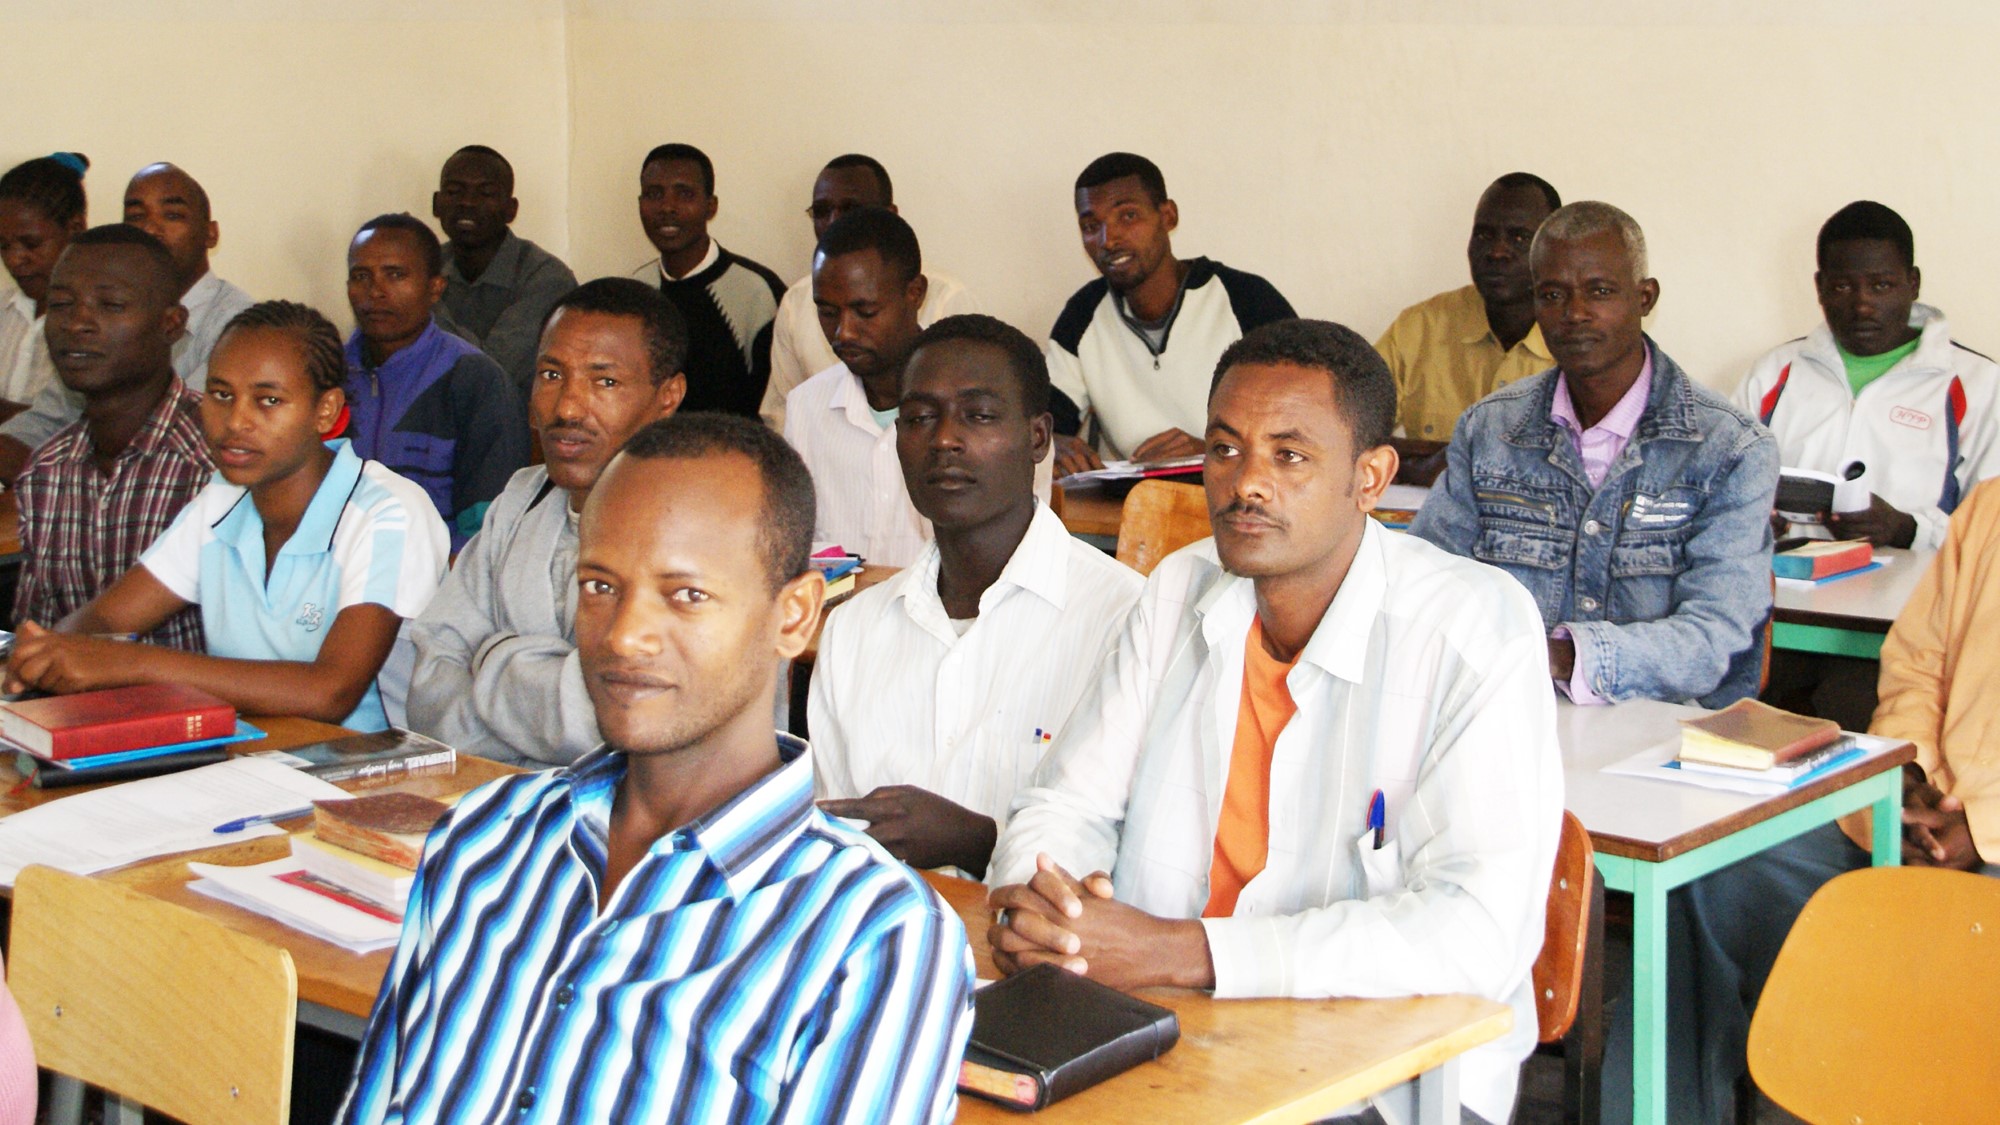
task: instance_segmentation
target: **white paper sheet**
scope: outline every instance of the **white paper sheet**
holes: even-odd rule
[[[275,920],[318,939],[336,944],[358,954],[394,946],[402,926],[336,901],[318,893],[282,882],[277,877],[303,869],[298,859],[289,857],[256,865],[236,867],[197,863],[187,865],[197,879],[189,885],[192,890]]]
[[[315,777],[270,761],[241,757],[225,762],[68,796],[0,819],[0,884],[11,886],[22,867],[37,863],[80,874],[88,874],[155,857],[282,833],[278,827],[262,825],[227,835],[216,835],[214,828],[234,819],[269,815],[303,807],[316,800],[345,798],[350,794]]]

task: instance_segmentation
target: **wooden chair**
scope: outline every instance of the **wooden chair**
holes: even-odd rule
[[[1532,971],[1539,1030],[1538,1054],[1561,1054],[1564,1061],[1564,1122],[1595,1124],[1601,1116],[1600,1077],[1605,1032],[1603,1011],[1604,887],[1593,861],[1594,852],[1587,831],[1574,815],[1565,811],[1547,904],[1544,943]]]
[[[104,1089],[124,1100],[124,1120],[138,1122],[137,1102],[183,1121],[213,1125],[284,1125],[289,1116],[297,985],[290,953],[184,909],[106,881],[31,866],[21,872],[15,886],[9,977],[41,1066]]]
[[[1862,1121],[1876,1123],[1988,1120],[2000,1103],[2000,879],[1943,869],[1884,867],[1851,872],[1831,880],[1810,899],[1790,931],[1759,1000],[1747,1043],[1750,1069],[1758,1087],[1786,1110],[1816,1125]]]
[[[1147,576],[1163,558],[1187,544],[1206,538],[1211,534],[1206,497],[1203,486],[1159,480],[1144,480],[1133,487],[1123,504],[1115,558]]]

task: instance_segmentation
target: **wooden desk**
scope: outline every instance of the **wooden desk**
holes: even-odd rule
[[[1062,521],[1073,535],[1101,537],[1116,540],[1122,521],[1123,496],[1111,497],[1103,488],[1089,487],[1063,490]]]
[[[1651,701],[1638,701],[1608,706],[1581,707],[1558,703],[1558,724],[1565,764],[1565,804],[1589,830],[1606,887],[1633,895],[1634,1122],[1665,1122],[1666,928],[1668,891],[1867,806],[1874,809],[1873,861],[1877,866],[1897,864],[1900,854],[1901,765],[1914,759],[1914,748],[1907,744],[1777,797],[1759,797],[1601,772],[1602,768],[1678,736],[1677,719],[1702,713],[1701,709]]]
[[[1153,1121],[1158,1122],[1306,1122],[1413,1078],[1420,1081],[1420,1100],[1439,1114],[1422,1118],[1457,1123],[1456,1058],[1466,1050],[1502,1036],[1513,1024],[1507,1006],[1476,997],[1454,995],[1386,1000],[1218,1000],[1206,993],[1179,989],[1147,989],[1139,995],[1176,1011],[1182,1040],[1164,1056],[1034,1114],[1035,1122]],[[982,884],[926,872],[924,877],[964,921],[981,979],[995,978],[985,933],[991,920]],[[979,1099],[961,1097],[958,1122],[1022,1122],[1023,1116]]]
[[[244,866],[289,856],[289,837],[264,837],[130,865],[99,876],[217,919],[232,928],[286,949],[295,960],[300,1022],[358,1039],[394,950],[358,955],[289,927],[277,921],[190,890],[189,862]],[[439,798],[461,793],[488,781],[521,771],[483,758],[461,754],[452,772],[428,771],[372,783],[342,783],[342,787],[358,792],[408,792]],[[294,830],[308,825],[310,817],[284,824]]]
[[[19,523],[20,519],[17,494],[10,488],[0,494],[0,566],[15,561],[22,549]]]
[[[1875,554],[1887,564],[1878,570],[1805,589],[1788,588],[1781,583],[1776,590],[1772,644],[1776,648],[1878,660],[1883,638],[1936,556],[1935,549],[1878,548]]]

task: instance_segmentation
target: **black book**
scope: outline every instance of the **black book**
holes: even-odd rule
[[[958,1090],[1022,1110],[1037,1110],[1165,1053],[1179,1040],[1178,1020],[1173,1012],[1048,964],[1042,964],[979,990],[975,996],[975,1022],[958,1083]]]
[[[51,767],[26,754],[17,755],[16,768],[36,789],[49,789],[81,785],[128,781],[170,773],[225,761],[231,756],[224,746],[211,746],[202,749],[138,758],[129,761],[84,769],[64,769]]]

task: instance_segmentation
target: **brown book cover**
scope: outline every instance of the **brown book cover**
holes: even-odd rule
[[[123,752],[229,736],[236,730],[235,707],[209,693],[181,684],[149,684],[0,704],[0,735],[38,756],[58,760]]]
[[[426,835],[449,809],[439,801],[409,793],[389,792],[348,799],[314,802],[314,833],[319,840],[413,871],[417,868]]]
[[[1749,768],[1764,768],[1789,761],[1827,745],[1841,737],[1838,724],[1830,720],[1797,715],[1751,699],[1741,700],[1722,710],[1697,719],[1682,720],[1684,751],[1690,742],[1702,744],[1707,749],[1737,752],[1760,763]]]

